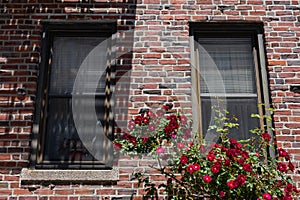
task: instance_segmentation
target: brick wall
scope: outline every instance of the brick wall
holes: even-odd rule
[[[130,95],[129,101],[125,102],[126,94],[118,96],[116,116],[120,126],[125,126],[129,115],[138,113],[140,107],[158,107],[165,102],[172,102],[175,108],[186,113],[191,113],[191,72],[189,56],[189,30],[188,21],[259,21],[264,23],[270,90],[272,104],[275,108],[274,123],[278,146],[286,148],[291,155],[297,171],[299,174],[300,148],[300,93],[293,86],[300,85],[300,0],[294,0],[144,0],[42,0],[3,0],[0,4],[0,137],[0,200],[24,199],[28,200],[33,199],[81,199],[129,199],[134,192],[135,199],[141,199],[142,190],[137,188],[137,183],[128,181],[133,168],[145,168],[154,161],[145,159],[128,160],[125,156],[118,161],[120,181],[115,184],[106,185],[77,183],[63,184],[38,184],[34,183],[20,184],[20,169],[28,167],[30,152],[30,138],[39,68],[39,62],[41,39],[41,23],[46,20],[66,21],[70,20],[83,21],[117,20],[119,41],[117,49],[117,78],[131,80],[127,91]],[[300,189],[300,177],[297,173],[292,176]],[[117,84],[117,91],[121,92],[125,88]],[[155,176],[159,182],[162,177]]]

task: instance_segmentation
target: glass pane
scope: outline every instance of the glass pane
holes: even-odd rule
[[[256,135],[249,133],[249,130],[259,127],[259,120],[249,117],[254,113],[258,112],[257,104],[258,106],[257,98],[226,98],[226,104],[228,104],[223,107],[230,112],[228,117],[231,117],[233,115],[238,118],[239,128],[237,129],[232,129],[229,137],[231,137],[238,140],[243,139],[247,139]],[[213,122],[211,109],[212,103],[216,100],[208,97],[201,97],[202,111],[202,130],[205,135],[211,122],[212,124]]]
[[[80,73],[84,73],[84,77],[86,77],[82,82],[81,86],[81,90],[87,93],[94,93],[93,86],[95,80],[99,79],[98,75],[100,71],[105,72],[106,66],[106,42],[103,42],[105,38],[97,37],[54,37],[53,46],[51,71],[50,78],[49,95],[61,95],[72,94],[74,82],[75,78],[81,74],[78,74],[80,68],[85,68]],[[98,83],[98,88],[97,88],[99,92],[104,92],[105,88],[105,81],[103,81]]]
[[[211,107],[215,104],[219,103],[223,105],[222,109],[226,109],[229,113],[234,115],[238,118],[238,122],[240,126],[238,130],[231,130],[232,134],[229,136],[238,139],[246,139],[250,136],[255,136],[249,133],[249,130],[259,126],[259,120],[251,118],[251,114],[258,113],[258,105],[254,63],[252,45],[252,38],[201,38],[198,40],[199,60],[200,90],[202,114],[202,130],[204,134],[207,133],[208,128],[211,123],[214,124]]]
[[[251,38],[201,38],[199,41],[199,54],[200,78],[200,85],[201,93],[256,93],[255,80],[255,69],[253,63],[253,59]]]
[[[44,161],[58,162],[60,164],[83,164],[83,161],[103,161],[105,158],[105,153],[102,148],[104,145],[104,129],[103,129],[105,109],[104,104],[105,98],[107,55],[107,44],[105,38],[97,37],[54,37],[52,51],[52,59],[50,69],[50,78],[48,98],[46,122],[46,128],[43,158]],[[77,113],[73,112],[74,107],[78,108]],[[80,121],[79,125],[74,122]],[[78,110],[82,111],[78,115]],[[80,76],[80,81],[77,80]]]
[[[49,161],[67,161],[71,162],[80,161],[91,161],[96,160],[93,155],[89,151],[91,144],[83,144],[77,132],[72,114],[72,102],[71,98],[50,98],[48,102],[47,128],[46,133],[44,153],[44,160]],[[97,96],[96,103],[95,107],[97,108],[97,115],[100,123],[103,125],[104,115],[104,104],[105,96]],[[88,126],[83,126],[85,130],[80,130],[88,136],[93,134],[100,131],[95,129],[98,127],[86,125]],[[75,103],[81,106],[87,106],[90,102],[90,98],[86,98],[83,96],[80,101]],[[80,118],[88,121],[88,120],[92,118],[88,113],[83,113]],[[102,135],[104,135],[103,128],[101,131]],[[91,138],[91,143],[94,138]],[[100,147],[98,151],[101,151]],[[89,147],[87,150],[86,146]],[[99,152],[102,154],[104,152]]]

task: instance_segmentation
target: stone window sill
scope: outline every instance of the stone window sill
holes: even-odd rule
[[[79,183],[100,184],[98,183],[105,184],[112,184],[117,181],[118,181],[118,168],[114,168],[110,170],[42,170],[23,168],[21,172],[21,176],[20,178],[22,183],[26,184],[27,183],[46,182],[55,183],[59,182],[60,183]]]

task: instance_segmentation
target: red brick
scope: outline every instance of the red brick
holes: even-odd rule
[[[176,64],[176,60],[173,60],[170,59],[166,60],[160,60],[159,63],[163,65],[175,65]]]
[[[35,192],[35,194],[42,195],[40,196],[45,195],[50,195],[54,194],[54,191],[50,189],[37,189]]]
[[[146,59],[142,60],[141,64],[146,65],[154,65],[158,64],[158,60],[151,60]]]
[[[83,195],[94,194],[95,191],[91,189],[76,189],[74,192],[74,194],[80,195],[78,194]]]
[[[161,101],[166,102],[167,101],[167,97],[165,96],[150,96],[149,99],[151,101]]]
[[[300,79],[285,79],[285,83],[288,84],[300,84]]]
[[[145,78],[144,81],[146,83],[161,83],[162,82],[162,78]]]
[[[150,51],[153,52],[161,52],[161,53],[166,51],[166,49],[164,48],[150,48]]]
[[[282,60],[269,60],[268,63],[268,65],[272,66],[275,65],[282,65],[282,66],[286,65],[286,61]]]
[[[162,55],[158,53],[154,54],[146,54],[145,53],[144,58],[155,58],[160,59]]]
[[[68,197],[60,196],[52,196],[51,195],[50,200],[68,200]]]
[[[160,0],[144,0],[144,4],[160,4]]]
[[[12,194],[12,191],[7,189],[0,189],[0,195],[7,195],[7,196]]]
[[[13,192],[14,195],[31,195],[34,194],[26,189],[14,189]]]
[[[61,190],[56,190],[54,191],[56,195],[70,195],[74,193],[74,191],[73,190],[65,189],[59,189]]]
[[[4,160],[10,160],[11,159],[11,155],[9,154],[5,154],[1,153],[0,155],[0,159],[1,161]]]

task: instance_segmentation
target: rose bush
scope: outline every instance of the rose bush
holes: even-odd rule
[[[229,120],[227,112],[217,111],[218,115],[215,119],[217,123],[210,131],[214,131],[219,137],[218,143],[209,144],[198,135],[191,132],[191,121],[185,116],[178,113],[168,113],[169,107],[164,105],[164,109],[160,109],[155,112],[149,110],[137,116],[128,123],[128,132],[123,134],[118,138],[114,142],[116,150],[124,154],[144,156],[142,155],[152,155],[158,159],[159,167],[155,167],[166,177],[166,182],[159,185],[151,182],[151,175],[140,173],[134,173],[135,178],[139,179],[139,183],[144,183],[145,189],[148,197],[157,198],[160,190],[163,190],[167,199],[199,199],[207,197],[210,199],[248,199],[260,200],[279,199],[286,200],[293,199],[298,192],[291,179],[287,173],[294,171],[294,167],[290,160],[289,154],[282,148],[278,148],[276,157],[268,156],[268,150],[274,145],[270,144],[271,138],[270,134],[258,128],[251,131],[259,136],[254,139],[249,139],[245,141],[238,141],[229,137],[231,128],[236,128],[238,124]],[[269,117],[254,115],[254,116],[270,120]],[[260,141],[252,144],[251,141]]]

